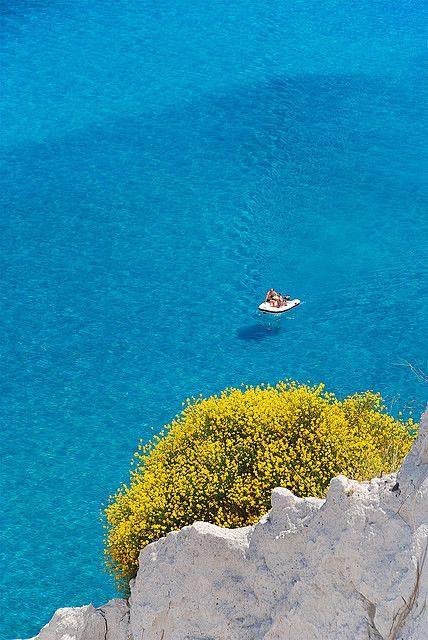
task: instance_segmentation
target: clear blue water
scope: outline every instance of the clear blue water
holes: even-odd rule
[[[0,189],[1,325],[2,528],[0,590],[3,597],[0,638],[24,637],[35,633],[58,606],[103,602],[114,593],[111,579],[103,573],[100,505],[127,475],[129,461],[139,439],[157,430],[178,411],[185,396],[216,391],[231,385],[291,378],[320,381],[339,394],[370,388],[381,391],[394,411],[408,406],[421,413],[428,388],[404,362],[426,371],[428,145],[426,32],[428,5],[422,0],[301,1],[268,0],[202,3],[177,1],[9,0],[1,8],[1,147],[3,160]],[[256,315],[255,308],[270,285],[303,299],[304,304],[272,327]]]

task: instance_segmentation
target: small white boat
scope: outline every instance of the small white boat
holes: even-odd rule
[[[301,300],[297,299],[287,300],[286,303],[279,307],[272,306],[269,302],[264,302],[260,304],[258,308],[262,313],[277,314],[281,314],[288,311],[297,306],[301,303]]]

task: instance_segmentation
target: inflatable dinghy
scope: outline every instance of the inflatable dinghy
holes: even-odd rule
[[[269,302],[264,302],[258,306],[258,310],[264,313],[275,314],[281,314],[288,311],[297,306],[302,302],[298,299],[293,299],[288,301],[280,307],[276,307],[272,306]]]

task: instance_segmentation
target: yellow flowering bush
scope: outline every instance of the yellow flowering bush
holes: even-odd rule
[[[286,381],[276,385],[227,389],[218,396],[187,400],[180,415],[147,445],[141,443],[135,457],[129,485],[123,485],[111,499],[105,511],[107,564],[122,588],[137,571],[139,551],[148,543],[197,520],[204,520],[225,527],[238,527],[255,523],[270,507],[270,492],[276,486],[287,487],[299,496],[324,496],[331,478],[340,473],[359,480],[396,470],[413,441],[413,421],[402,422],[388,415],[378,394],[364,392],[340,400],[320,386],[312,387]]]

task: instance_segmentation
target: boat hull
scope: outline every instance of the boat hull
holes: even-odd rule
[[[287,312],[299,305],[302,302],[298,299],[294,299],[292,300],[288,300],[285,305],[283,305],[280,307],[275,307],[271,306],[268,302],[264,302],[259,305],[258,309],[263,313],[277,315]]]

